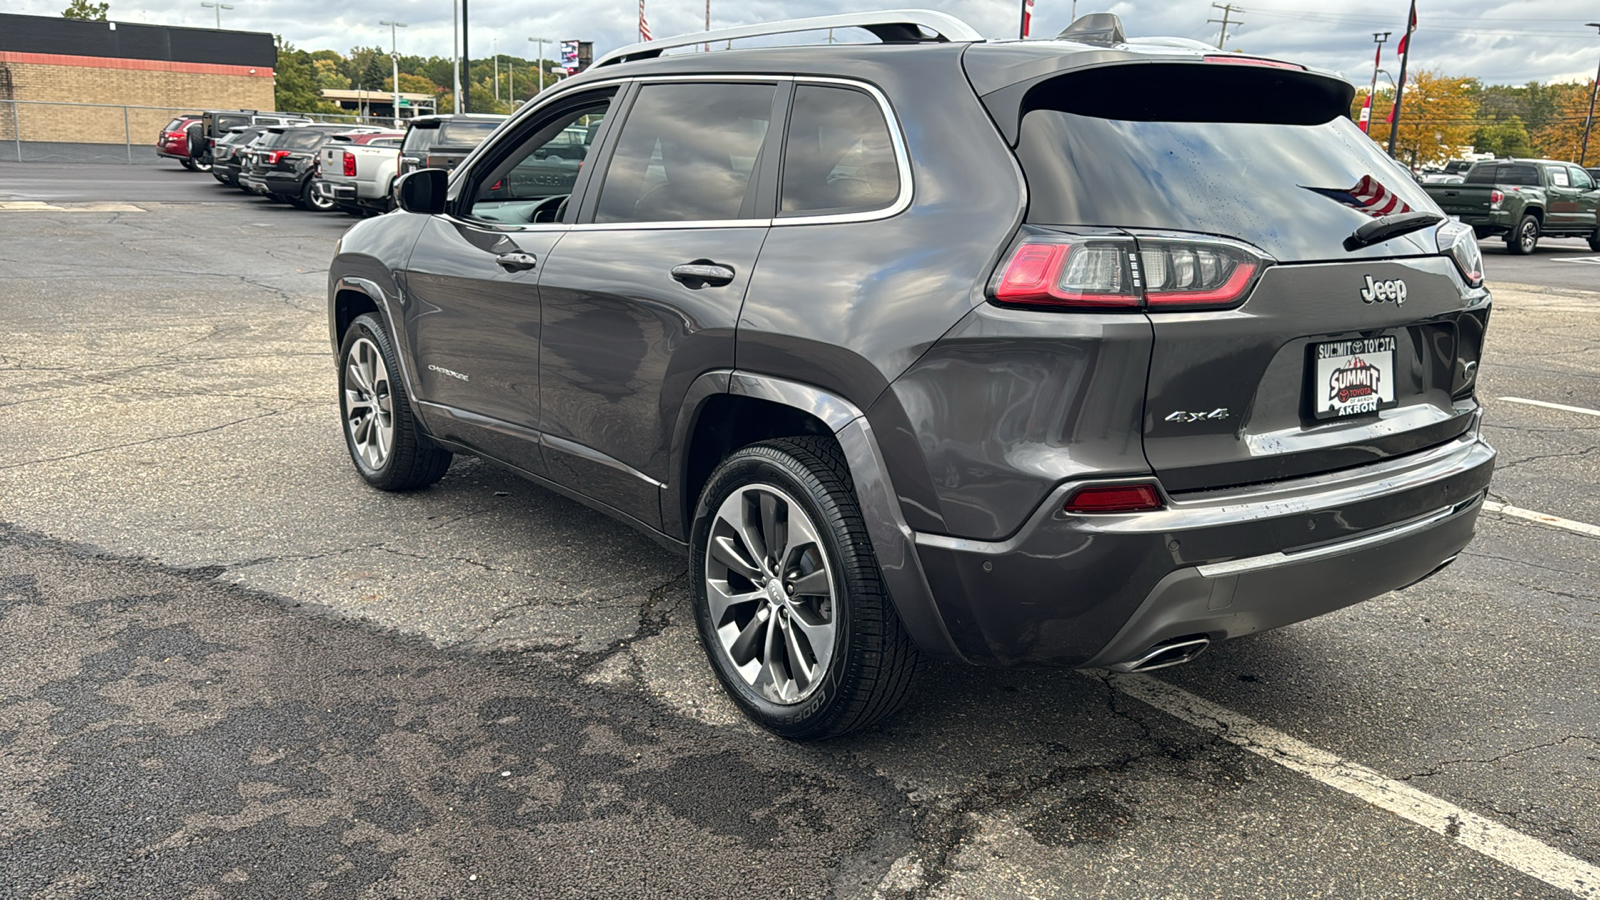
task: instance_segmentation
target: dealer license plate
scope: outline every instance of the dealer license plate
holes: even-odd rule
[[[1313,344],[1311,350],[1311,375],[1312,408],[1316,419],[1328,419],[1370,414],[1395,405],[1394,360],[1396,343],[1394,335]]]

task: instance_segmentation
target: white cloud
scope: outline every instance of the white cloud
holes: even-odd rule
[[[1600,58],[1600,36],[1583,22],[1600,20],[1600,10],[1583,0],[1510,0],[1494,7],[1477,0],[1422,0],[1410,65],[1497,83],[1590,79]],[[1397,75],[1399,62],[1392,55],[1406,20],[1405,0],[1367,0],[1354,6],[1317,5],[1310,0],[1245,2],[1240,24],[1231,27],[1227,48],[1288,59],[1341,73],[1359,83],[1371,77],[1372,32],[1391,31],[1384,68]],[[349,0],[336,6],[310,0],[234,0],[235,9],[222,11],[224,27],[279,33],[299,48],[347,50],[354,45],[389,46],[389,29],[377,23],[385,18],[408,22],[399,39],[401,52],[448,56],[452,41],[452,6],[445,0]],[[581,0],[559,6],[502,0],[470,2],[472,56],[487,56],[496,40],[501,51],[532,57],[528,36],[593,40],[598,54],[636,40],[637,0]],[[1116,11],[1130,35],[1173,35],[1215,41],[1218,27],[1205,21],[1218,11],[1196,0],[1116,0],[1099,3],[1081,0],[1077,12]],[[713,28],[862,9],[850,0],[711,0]],[[195,0],[112,0],[113,20],[210,28],[215,14]],[[1020,0],[947,0],[936,7],[995,37],[1016,37]],[[646,0],[651,31],[659,37],[704,29],[704,0]],[[1034,36],[1053,34],[1070,24],[1072,0],[1037,0]],[[57,16],[67,0],[13,0],[9,12]]]

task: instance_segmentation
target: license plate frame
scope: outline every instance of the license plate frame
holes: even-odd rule
[[[1312,416],[1319,421],[1378,415],[1381,410],[1396,407],[1395,358],[1399,341],[1394,334],[1316,342],[1308,345],[1307,396]]]

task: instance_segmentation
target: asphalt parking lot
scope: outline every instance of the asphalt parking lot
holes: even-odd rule
[[[435,488],[402,497],[368,490],[351,471],[339,432],[325,317],[324,267],[348,218],[277,207],[174,168],[0,165],[0,691],[0,897],[93,897],[1600,897],[1600,338],[1600,265],[1583,242],[1549,241],[1530,259],[1484,242],[1496,302],[1479,389],[1500,463],[1477,538],[1454,566],[1409,590],[1276,632],[1215,647],[1190,665],[1149,676],[928,666],[907,709],[882,727],[821,745],[789,745],[745,723],[719,693],[695,640],[682,561],[622,525],[474,461],[460,459]]]

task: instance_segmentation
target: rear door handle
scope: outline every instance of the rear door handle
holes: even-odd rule
[[[689,263],[676,266],[671,269],[671,274],[674,279],[693,289],[697,289],[704,286],[725,286],[735,279],[735,271],[730,267],[707,260],[697,260]]]
[[[497,255],[496,263],[509,272],[527,271],[536,267],[537,261],[535,255],[525,252],[511,252]]]

